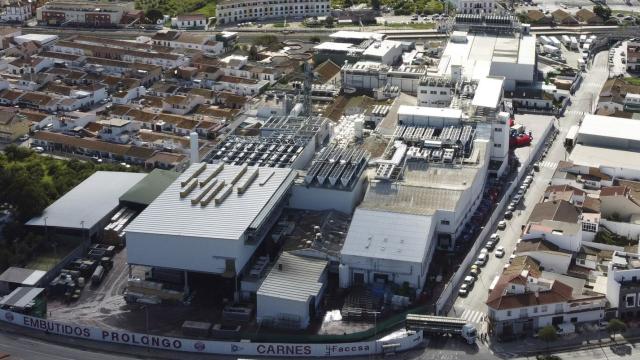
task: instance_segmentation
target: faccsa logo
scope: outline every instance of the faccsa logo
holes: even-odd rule
[[[5,319],[8,321],[13,322],[14,318],[13,314],[9,312],[6,312],[5,315]]]
[[[204,351],[206,347],[204,343],[202,342],[197,342],[194,344],[194,348],[198,351],[200,352]]]

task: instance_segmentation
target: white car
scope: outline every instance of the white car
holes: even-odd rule
[[[466,296],[467,296],[470,290],[470,287],[466,284],[462,284],[459,290],[459,296],[465,297]]]
[[[497,228],[498,230],[502,230],[506,229],[507,224],[506,221],[503,220],[498,223]]]
[[[495,243],[497,243],[500,239],[500,238],[499,234],[495,233],[494,233],[490,236],[490,240],[494,242]]]
[[[42,147],[37,146],[39,147],[34,147],[33,150],[37,153],[42,153],[44,152],[44,148]]]
[[[477,264],[480,268],[481,267],[485,266],[488,260],[488,254],[486,253],[481,253],[478,257],[475,263],[476,266]]]
[[[464,279],[464,283],[467,284],[472,284],[474,283],[476,279],[472,276],[466,276]]]
[[[29,135],[27,134],[25,134],[19,137],[19,141],[25,141],[29,139]]]
[[[495,251],[495,253],[494,251],[495,257],[500,258],[504,257],[505,253],[504,247],[502,246],[498,246]]]

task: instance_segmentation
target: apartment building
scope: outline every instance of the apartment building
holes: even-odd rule
[[[17,23],[21,23],[33,17],[32,5],[29,1],[23,0],[14,0],[9,2],[1,8],[0,19],[5,22]]]
[[[625,319],[640,316],[640,254],[616,251],[608,265],[606,295],[611,307],[617,310],[616,313],[618,317]]]
[[[627,44],[627,71],[640,71],[640,38],[636,38],[628,41]]]
[[[500,13],[500,8],[497,1],[493,0],[460,0],[457,7],[458,13],[467,14],[493,15]]]
[[[234,0],[224,0],[217,3],[216,7],[217,23],[222,25],[231,23],[269,19],[287,18],[291,19],[318,16],[326,16],[330,14],[331,4],[329,0],[260,0],[256,1]]]
[[[94,2],[90,1],[51,1],[38,8],[36,12],[38,23],[49,25],[64,25],[68,24],[92,26],[93,27],[114,27],[118,26],[126,15],[135,12],[134,2],[103,2],[98,5]]]

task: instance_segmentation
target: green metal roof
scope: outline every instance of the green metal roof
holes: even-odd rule
[[[155,169],[141,180],[128,191],[119,198],[120,202],[125,202],[143,205],[148,205],[152,202],[172,183],[179,177],[180,173],[173,171],[159,169]]]

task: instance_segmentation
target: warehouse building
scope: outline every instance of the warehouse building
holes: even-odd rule
[[[586,146],[632,151],[640,151],[640,124],[639,120],[616,117],[586,114],[583,120],[577,135],[576,143]]]
[[[238,277],[249,263],[268,232],[277,220],[286,204],[295,173],[286,168],[262,168],[237,165],[197,163],[192,165],[137,217],[126,229],[128,264],[175,270],[185,273],[196,272],[231,279],[237,284],[230,291],[237,292]]]
[[[159,169],[155,169],[147,175],[119,198],[121,205],[138,210],[142,210],[152,203],[166,188],[178,178],[180,174],[174,171]]]
[[[83,238],[92,241],[97,240],[101,236],[102,230],[119,207],[119,198],[147,175],[142,173],[98,171],[46,208],[41,215],[31,219],[25,224],[30,227],[36,228],[43,233],[47,232],[61,234],[66,234]]]
[[[536,61],[536,43],[535,36],[525,35],[498,35],[461,33],[464,35],[452,36],[444,50],[438,68],[437,76],[449,76],[456,79],[460,76],[464,81],[477,81],[490,76],[500,76],[505,78],[504,86],[505,90],[510,91],[514,90],[517,84],[531,84],[534,80]]]
[[[40,286],[46,274],[46,271],[14,267],[10,267],[0,275],[0,296],[8,294],[20,287],[29,287]]]
[[[260,286],[257,292],[257,320],[262,326],[295,329],[303,329],[309,326],[311,320],[318,315],[327,283],[328,261],[322,260],[307,258],[284,252],[275,263],[273,267]]]

